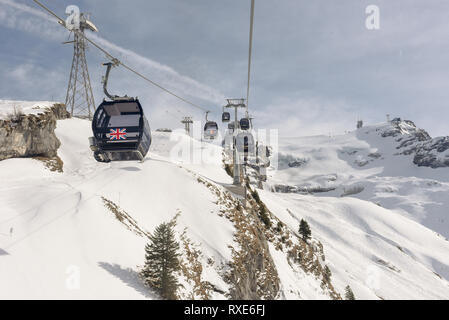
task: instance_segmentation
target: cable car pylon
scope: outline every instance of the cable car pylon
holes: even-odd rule
[[[234,185],[241,185],[241,173],[242,167],[240,161],[239,153],[237,147],[237,136],[239,132],[240,127],[240,123],[238,120],[238,108],[246,108],[245,99],[227,99],[228,104],[224,108],[234,108],[234,118],[233,143],[233,182]]]
[[[74,47],[69,79],[66,95],[65,104],[72,117],[74,116],[91,119],[93,114],[95,111],[95,103],[91,85],[86,56],[87,43],[83,37],[85,29],[95,32],[99,30],[87,19],[85,14],[81,12],[79,26],[75,29],[73,41],[68,41],[64,43],[73,43]]]
[[[192,117],[186,116],[187,117],[183,117],[183,119],[181,121],[182,125],[183,123],[185,127],[186,134],[190,136],[190,125],[194,123],[193,122]]]
[[[101,46],[86,36],[83,32],[79,32],[78,30],[70,30],[63,19],[61,18],[55,13],[44,5],[38,0],[32,0],[44,10],[57,19],[57,22],[63,27],[70,31],[74,31],[76,34],[94,47],[99,50],[109,59],[116,65],[119,65],[152,85],[157,87],[162,90],[189,105],[205,112],[207,109],[179,95],[147,77],[135,69],[129,66],[116,58],[110,53]]]

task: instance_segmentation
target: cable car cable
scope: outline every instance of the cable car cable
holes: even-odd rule
[[[83,37],[87,41],[102,52],[111,60],[114,65],[120,65],[129,71],[133,73],[155,86],[166,92],[184,102],[190,105],[203,111],[207,111],[207,109],[200,106],[178,95],[166,88],[150,79],[127,65],[116,58],[111,54],[81,32],[75,30],[74,32]],[[73,31],[68,28],[64,20],[37,0],[32,0],[36,3],[42,8],[53,16],[58,19],[58,23],[68,30]]]
[[[246,108],[246,115],[248,116],[249,97],[250,87],[251,66],[252,50],[253,29],[254,21],[254,14],[255,0],[251,0],[250,22],[250,24],[249,43],[248,64],[248,70],[247,87]]]

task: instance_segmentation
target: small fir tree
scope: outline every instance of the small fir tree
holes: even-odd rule
[[[299,232],[302,237],[302,238],[306,243],[311,237],[311,230],[307,222],[303,219],[301,219],[299,228]]]
[[[353,292],[349,285],[347,285],[345,289],[345,299],[348,300],[355,300],[355,297]]]
[[[176,273],[180,268],[179,257],[179,243],[175,240],[174,222],[169,223],[163,223],[157,226],[153,234],[149,237],[150,241],[145,248],[145,265],[141,273],[142,278],[144,279],[145,284],[152,288],[164,298],[169,300],[173,300],[177,299],[177,289],[179,285],[177,280]]]

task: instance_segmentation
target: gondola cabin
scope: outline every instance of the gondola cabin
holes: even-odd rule
[[[240,128],[243,130],[249,130],[250,128],[250,120],[247,118],[244,118],[240,119]]]
[[[223,112],[222,115],[222,122],[228,122],[230,121],[230,117],[231,117],[229,112]]]
[[[145,117],[142,107],[138,99],[132,98],[123,98],[111,101],[103,101],[98,107],[94,115],[92,123],[93,136],[90,140],[91,148],[94,152],[94,156],[97,161],[102,162],[132,160],[138,160],[143,161],[151,145],[151,133],[148,121]]]
[[[212,121],[207,121],[204,127],[204,138],[207,139],[212,140],[216,138],[218,134],[218,126],[216,122]]]
[[[249,132],[241,132],[237,134],[236,139],[236,144],[238,152],[243,154],[246,156],[255,156],[255,141],[253,135]]]

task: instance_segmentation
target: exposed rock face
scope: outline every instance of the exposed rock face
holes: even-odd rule
[[[56,156],[60,143],[54,132],[56,125],[56,120],[70,117],[63,104],[54,104],[51,108],[47,109],[44,113],[36,115],[20,115],[17,119],[7,120],[0,120],[0,160],[19,157],[32,157],[37,156],[48,157],[52,157]]]
[[[384,137],[392,136],[393,137],[400,137],[397,141],[403,141],[405,135],[410,136],[405,141],[425,141],[431,139],[430,135],[424,130],[416,127],[416,126],[412,121],[408,120],[402,121],[392,121],[391,126],[387,129],[382,131],[381,135]],[[401,149],[401,146],[397,147]]]
[[[272,300],[276,298],[280,289],[279,280],[276,268],[269,251],[267,239],[264,233],[264,227],[253,211],[250,209],[247,215],[241,210],[235,210],[232,217],[236,228],[236,232],[234,236],[235,241],[241,246],[238,249],[232,248],[233,262],[230,264],[231,270],[228,276],[228,280],[232,285],[230,292],[231,299],[236,300],[254,300],[265,299]]]
[[[299,186],[295,186],[279,184],[275,184],[273,187],[275,192],[282,193],[294,193],[307,194],[322,193],[332,191],[336,189],[335,187],[322,187],[318,186],[314,187]]]
[[[300,160],[296,160],[288,163],[288,166],[291,168],[295,168],[300,167],[308,162],[306,161],[308,160],[302,159],[298,159]]]
[[[414,155],[413,163],[420,166],[435,168],[444,167],[449,167],[449,137],[440,137],[432,139],[428,133],[425,130],[417,128],[413,122],[408,120],[402,121],[393,121],[388,129],[383,131],[381,134],[382,137],[386,137],[390,136],[395,137],[398,144],[397,148],[402,155]]]
[[[400,154],[408,155],[416,152],[418,144],[425,141],[431,140],[430,136],[425,130],[417,128],[413,122],[409,120],[397,121],[392,121],[390,126],[385,129],[381,131],[381,137],[394,137],[398,144],[396,149],[401,150]]]
[[[419,166],[424,166],[434,168],[445,167],[449,167],[449,137],[439,137],[425,142],[418,146],[413,162]]]
[[[289,154],[285,154],[281,153],[278,156],[278,161],[279,169],[297,168],[305,166],[309,161],[309,159],[295,157]]]
[[[236,245],[230,246],[232,257],[223,276],[225,281],[231,286],[230,290],[228,294],[229,298],[235,300],[271,300],[277,298],[280,290],[280,282],[275,264],[270,254],[268,244],[268,240],[265,234],[266,228],[260,218],[261,202],[259,205],[250,194],[247,194],[248,200],[247,208],[243,208],[238,200],[233,198],[228,192],[223,193],[215,186],[200,177],[197,177],[198,182],[205,184],[208,188],[214,191],[218,197],[218,202],[223,208],[222,212],[226,218],[232,222],[235,228],[234,239]]]

